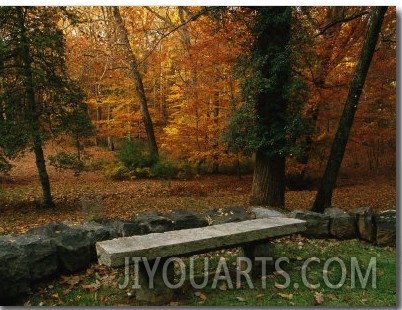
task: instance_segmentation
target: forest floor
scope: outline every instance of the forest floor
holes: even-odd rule
[[[53,196],[56,204],[56,209],[46,210],[37,208],[41,195],[41,189],[33,155],[29,153],[24,157],[13,163],[14,167],[8,176],[0,176],[0,234],[15,233],[24,233],[29,229],[54,221],[65,221],[80,222],[94,216],[101,216],[111,218],[130,219],[136,214],[146,211],[155,211],[165,213],[175,209],[182,208],[198,211],[209,209],[233,206],[247,206],[252,182],[252,175],[245,175],[240,180],[237,176],[221,175],[206,175],[185,180],[138,179],[127,181],[114,181],[106,178],[100,171],[84,172],[79,176],[74,176],[73,171],[58,171],[52,166],[48,167]],[[370,207],[375,211],[396,207],[396,188],[395,173],[389,176],[379,176],[368,178],[356,178],[340,179],[333,195],[333,205],[346,210],[359,207]],[[317,191],[306,191],[287,191],[285,197],[287,210],[307,210],[311,208]],[[83,208],[84,199],[94,201],[93,214],[86,212]]]
[[[58,171],[53,167],[48,167],[56,209],[46,210],[36,207],[41,197],[41,190],[34,159],[31,153],[14,162],[14,168],[8,176],[0,176],[0,234],[23,233],[29,229],[55,221],[66,221],[78,222],[89,220],[92,215],[111,218],[130,219],[136,214],[146,211],[157,211],[163,213],[179,208],[185,208],[200,212],[207,209],[234,206],[247,206],[252,182],[252,175],[245,175],[240,180],[237,176],[219,175],[206,175],[185,180],[136,179],[129,181],[114,181],[106,178],[101,171],[85,172],[76,177],[72,171]],[[221,287],[217,290],[180,290],[170,306],[187,305],[211,305],[215,306],[250,305],[298,306],[329,305],[335,306],[360,305],[396,306],[395,248],[379,248],[367,243],[356,240],[345,241],[329,240],[312,240],[299,236],[280,238],[275,241],[275,247],[284,257],[292,257],[289,274],[292,278],[298,280],[298,272],[301,268],[299,259],[315,253],[325,261],[327,257],[339,256],[343,257],[356,256],[366,265],[374,254],[381,258],[378,262],[378,289],[362,288],[351,290],[349,283],[340,290],[314,290],[307,288],[294,289],[293,285],[286,289],[278,289],[272,281],[282,281],[280,273],[267,276],[271,290],[253,289],[243,289],[229,290]],[[86,271],[71,275],[61,275],[50,281],[38,284],[29,295],[23,297],[16,305],[58,305],[67,306],[101,305],[144,306],[133,298],[131,290],[121,290],[117,288],[125,272],[123,268],[113,269],[93,263]],[[370,178],[340,178],[333,196],[333,205],[345,209],[368,206],[377,211],[396,207],[396,188],[395,173],[389,176],[378,176]],[[299,209],[306,210],[311,208],[317,191],[286,191],[286,209],[290,210]],[[226,252],[208,253],[204,255],[212,260],[222,256],[232,260],[236,258],[238,249],[231,249]],[[93,200],[94,205],[91,214],[82,209],[86,199]],[[322,274],[318,264],[313,264],[318,270],[309,270],[311,275]],[[224,295],[219,293],[225,289]]]

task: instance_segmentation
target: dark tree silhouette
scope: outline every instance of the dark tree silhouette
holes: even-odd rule
[[[350,84],[350,88],[343,112],[341,116],[336,134],[334,139],[324,175],[321,181],[312,210],[316,212],[323,212],[325,208],[331,207],[332,194],[335,186],[338,174],[345,151],[355,114],[364,85],[365,81],[375,49],[383,20],[388,7],[376,7],[372,9],[370,16],[369,26],[365,36],[364,44],[357,64],[353,78]]]

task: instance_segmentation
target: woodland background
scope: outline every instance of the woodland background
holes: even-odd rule
[[[251,158],[231,151],[220,137],[226,128],[232,112],[242,101],[233,71],[234,60],[241,55],[248,40],[245,23],[236,13],[215,21],[205,15],[185,24],[200,9],[196,8],[145,8],[131,7],[121,9],[133,48],[139,61],[149,109],[154,125],[157,142],[162,153],[168,158],[203,167],[203,171],[214,172],[224,171],[224,165],[236,166],[238,162],[245,163]],[[124,57],[118,54],[118,44],[112,44],[104,8],[84,9],[90,23],[71,30],[67,37],[67,58],[70,74],[81,82],[85,90],[89,112],[97,130],[96,144],[108,145],[110,149],[119,145],[123,137],[141,140],[146,140],[146,135],[132,81],[127,75],[127,64]],[[306,163],[299,163],[289,156],[288,173],[296,173],[304,169],[309,176],[317,177],[321,175],[346,97],[349,84],[362,42],[365,24],[359,18],[336,26],[321,36],[317,36],[299,47],[309,51],[301,55],[298,71],[307,83],[309,94],[303,108],[306,118],[315,124],[311,137],[313,144]],[[383,27],[382,38],[375,54],[363,93],[342,167],[344,173],[352,173],[358,176],[395,173],[396,117],[395,7],[388,11]],[[309,12],[309,16],[295,16],[304,20],[306,31],[315,34],[334,20],[334,14],[351,15],[362,8],[338,8],[318,7]]]
[[[233,149],[225,138],[230,123],[234,115],[245,103],[240,90],[241,77],[235,70],[239,59],[247,52],[250,44],[249,22],[254,17],[242,8],[183,7],[120,7],[119,12],[125,28],[132,54],[128,53],[112,7],[67,7],[61,16],[57,8],[47,9],[46,16],[62,30],[65,45],[64,58],[67,76],[82,89],[85,110],[91,121],[76,116],[65,131],[52,131],[53,118],[42,122],[47,140],[45,152],[52,181],[57,186],[53,193],[58,204],[74,205],[83,194],[116,197],[116,193],[107,193],[110,188],[132,187],[125,182],[136,182],[142,193],[149,191],[161,192],[164,199],[176,191],[191,194],[191,187],[196,192],[206,188],[240,192],[245,195],[251,180],[249,175],[253,170],[253,154]],[[301,7],[293,10],[293,51],[298,53],[291,71],[303,81],[303,103],[300,108],[303,121],[308,129],[300,133],[296,143],[303,146],[301,154],[288,154],[286,161],[287,189],[314,191],[325,167],[363,41],[369,18],[364,14],[370,7],[323,7]],[[358,184],[364,182],[391,187],[384,189],[387,205],[394,205],[394,189],[396,174],[396,8],[391,6],[386,13],[381,32],[359,104],[339,176],[340,184]],[[1,212],[8,213],[7,206],[21,205],[34,207],[39,195],[37,189],[31,188],[34,177],[26,165],[35,163],[28,146],[24,151],[10,155],[5,147],[0,148],[0,165],[5,174],[1,177],[0,197],[3,203]],[[154,161],[147,143],[147,134],[140,103],[143,99],[131,67],[134,58],[153,128],[160,160]],[[59,187],[70,187],[64,182],[81,184],[80,188],[64,192]],[[89,182],[95,184],[101,177],[103,185],[96,190],[85,187]],[[126,180],[120,185],[110,185],[111,180]],[[310,198],[300,203],[306,209],[311,202]],[[245,201],[243,197],[226,203],[231,204]],[[199,180],[203,175],[206,183],[204,187]],[[73,170],[74,175],[64,169]]]

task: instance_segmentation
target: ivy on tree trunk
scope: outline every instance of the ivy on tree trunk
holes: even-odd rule
[[[281,149],[286,143],[285,131],[288,102],[286,91],[291,75],[289,56],[289,46],[291,26],[291,8],[287,7],[258,8],[255,27],[255,39],[254,51],[263,61],[259,71],[260,82],[255,99],[255,107],[258,118],[257,126],[264,129],[258,134],[265,142],[257,148],[256,153],[254,174],[250,199],[250,204],[284,207],[285,177],[285,153]]]

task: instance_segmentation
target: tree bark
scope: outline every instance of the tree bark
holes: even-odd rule
[[[26,91],[27,111],[27,119],[30,125],[31,135],[37,168],[42,188],[43,196],[43,207],[48,208],[55,207],[52,198],[49,177],[47,172],[43,149],[43,143],[41,135],[41,127],[36,105],[34,83],[32,73],[32,63],[33,61],[30,54],[29,42],[27,36],[27,30],[24,21],[24,13],[22,7],[17,7],[18,17],[21,39],[21,55],[23,62],[23,68],[24,84]]]
[[[291,8],[287,7],[267,7],[258,9],[257,18],[257,35],[254,49],[260,56],[268,58],[259,70],[263,78],[262,82],[267,84],[264,89],[257,94],[256,99],[256,112],[260,118],[258,126],[264,127],[265,134],[269,135],[273,132],[282,138],[276,138],[275,143],[261,146],[256,150],[255,168],[250,199],[250,203],[256,205],[265,205],[283,208],[285,204],[285,153],[278,150],[287,143],[285,135],[281,136],[281,131],[286,127],[286,117],[288,106],[288,100],[285,94],[291,75],[291,68],[289,58],[289,45],[291,26]]]
[[[138,62],[136,57],[131,47],[128,37],[127,29],[125,27],[118,7],[114,6],[112,9],[114,18],[118,29],[118,32],[126,53],[129,60],[129,67],[132,78],[134,82],[136,91],[139,101],[140,109],[145,128],[147,134],[147,138],[150,155],[155,157],[159,157],[158,149],[154,132],[153,123],[149,111],[141,74],[138,68]]]
[[[265,205],[267,206],[283,208],[285,203],[285,156],[267,156],[264,150],[259,149],[256,153],[256,162],[254,171],[251,195],[249,201],[251,205]]]
[[[345,105],[332,146],[331,151],[324,175],[321,181],[312,210],[316,212],[323,212],[326,208],[331,207],[333,189],[334,189],[341,164],[343,158],[359,100],[376,46],[378,37],[387,7],[375,7],[370,16],[371,20],[365,38],[363,47],[355,71],[350,87],[347,99]]]

